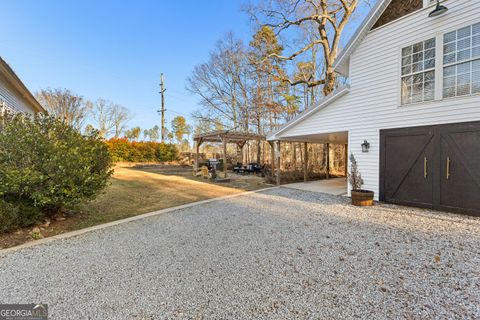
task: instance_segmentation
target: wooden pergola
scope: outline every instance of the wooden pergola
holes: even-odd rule
[[[226,151],[228,143],[232,143],[236,144],[240,151],[243,152],[243,148],[247,141],[251,140],[262,141],[266,140],[266,136],[259,134],[226,130],[220,131],[215,131],[207,133],[194,136],[193,140],[194,140],[196,147],[195,162],[193,170],[195,175],[199,168],[199,149],[202,143],[207,142],[213,142],[222,143],[223,147],[223,171],[226,178],[227,174],[227,153]]]

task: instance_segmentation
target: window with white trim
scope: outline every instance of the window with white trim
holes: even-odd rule
[[[444,34],[443,39],[443,96],[444,98],[480,93],[480,23],[479,23]]]
[[[402,49],[401,78],[401,104],[404,105],[420,102],[433,100],[435,95],[435,51],[436,39],[432,38],[425,41],[419,42]]]

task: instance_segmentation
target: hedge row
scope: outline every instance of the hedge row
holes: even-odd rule
[[[114,161],[142,162],[153,161],[163,162],[168,161],[173,161],[178,159],[178,151],[176,146],[172,144],[153,142],[147,142],[143,141],[139,142],[134,141],[132,142],[125,138],[113,138],[106,141]]]

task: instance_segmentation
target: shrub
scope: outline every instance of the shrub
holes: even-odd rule
[[[18,208],[14,205],[9,203],[2,200],[0,200],[0,233],[2,233],[18,227],[18,222],[22,220],[19,217],[19,212]]]
[[[173,161],[178,159],[178,151],[175,145],[171,144],[154,142],[131,142],[125,138],[112,138],[106,142],[115,161],[141,162],[154,161],[162,162],[169,161]]]
[[[108,148],[98,137],[95,133],[86,137],[76,130],[51,116],[45,115],[30,116],[19,114],[9,118],[0,134],[0,198],[22,210],[19,215],[24,216],[27,208],[36,208],[44,211],[57,211],[88,199],[92,199],[105,188],[112,173],[111,167],[112,163]]]
[[[42,213],[40,209],[35,207],[29,206],[28,204],[18,203],[10,203],[0,199],[0,234],[20,227],[26,227],[31,225],[38,221],[42,217]]]
[[[352,190],[355,191],[361,190],[363,183],[364,183],[361,175],[358,169],[357,161],[356,160],[353,154],[351,154],[350,157],[350,171],[348,175],[349,180]]]
[[[177,147],[173,144],[158,143],[156,147],[156,152],[155,154],[157,159],[161,162],[178,160],[178,151]]]

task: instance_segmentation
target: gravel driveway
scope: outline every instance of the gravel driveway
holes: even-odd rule
[[[50,319],[227,319],[395,319],[480,318],[480,219],[400,207],[381,205],[366,209],[349,206],[346,198],[282,188],[204,204],[13,252],[0,256],[0,302],[17,303],[43,302],[49,304]]]

